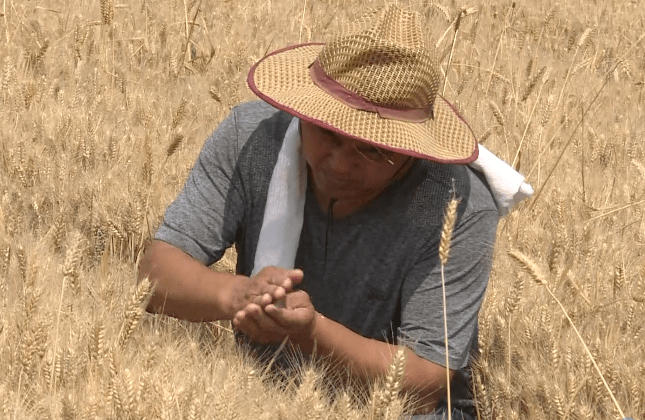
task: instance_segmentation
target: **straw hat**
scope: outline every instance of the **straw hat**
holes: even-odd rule
[[[247,81],[251,90],[264,101],[295,116],[339,133],[398,153],[445,163],[470,163],[478,157],[477,143],[472,131],[451,105],[438,94],[440,75],[434,48],[425,41],[421,15],[405,11],[391,5],[378,10],[350,31],[325,44],[316,43],[295,45],[270,53],[251,68]]]

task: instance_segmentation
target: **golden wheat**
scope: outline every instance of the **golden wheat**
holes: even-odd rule
[[[131,4],[109,0],[87,2],[54,0],[36,7],[23,0],[12,1],[2,13],[0,97],[0,295],[0,418],[224,418],[299,418],[324,416],[330,419],[368,419],[374,412],[347,388],[335,400],[327,399],[321,387],[313,386],[297,410],[293,401],[308,388],[276,387],[253,362],[237,350],[232,336],[222,329],[142,313],[144,295],[135,284],[136,261],[161,220],[164,209],[180,189],[205,139],[236,103],[253,98],[244,82],[249,65],[269,51],[302,40],[329,40],[343,21],[354,20],[366,9],[383,4],[376,0],[349,3],[313,0],[305,3],[246,0],[238,2],[147,1]],[[504,158],[521,149],[516,161],[532,185],[540,190],[530,208],[521,208],[500,221],[492,274],[480,317],[480,351],[473,373],[479,418],[611,418],[619,415],[607,386],[627,416],[645,418],[643,326],[639,322],[645,315],[642,196],[645,192],[643,161],[644,46],[639,27],[644,11],[636,2],[606,4],[611,13],[547,0],[532,4],[486,3],[470,16],[458,5],[405,1],[401,4],[430,18],[427,33],[439,46],[443,67],[450,75],[445,92],[488,148]],[[528,287],[507,254],[510,248],[529,254],[542,287]],[[374,398],[391,398],[387,416],[404,412],[394,376],[384,377]],[[235,252],[230,249],[216,267],[234,271]],[[591,358],[564,317],[566,312],[589,347]],[[325,374],[315,369],[304,383],[316,383]],[[608,387],[593,365],[595,359]],[[595,105],[582,115],[597,94]]]
[[[377,398],[374,411],[377,418],[379,417],[388,418],[388,411],[392,409],[391,404],[397,400],[403,384],[406,359],[406,347],[400,346],[397,350],[388,369],[387,375],[385,378],[384,385],[381,393],[375,393],[375,398]]]

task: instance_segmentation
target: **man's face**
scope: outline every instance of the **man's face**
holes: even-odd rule
[[[301,121],[301,134],[303,150],[305,158],[310,167],[316,190],[325,199],[335,198],[340,201],[354,201],[371,200],[381,193],[389,184],[397,173],[408,160],[406,156],[397,154],[383,156],[379,151],[369,144],[346,137],[311,123]]]

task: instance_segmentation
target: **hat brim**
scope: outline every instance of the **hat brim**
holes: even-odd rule
[[[472,162],[478,157],[478,148],[476,139],[471,129],[450,103],[440,96],[436,98],[433,110],[433,117],[424,122],[409,122],[393,119],[383,118],[377,113],[355,109],[338,100],[318,87],[310,77],[309,66],[314,62],[325,44],[311,43],[290,46],[273,52],[263,58],[251,68],[247,81],[249,88],[260,98],[273,106],[301,119],[324,127],[346,136],[370,143],[394,152],[442,163],[465,164]]]

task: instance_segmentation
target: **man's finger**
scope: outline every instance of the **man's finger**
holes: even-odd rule
[[[285,312],[284,306],[278,305],[272,303],[272,304],[267,305],[264,309],[267,314],[273,319],[277,322],[280,322],[284,320],[284,310]]]
[[[308,294],[301,290],[287,294],[285,301],[286,307],[281,307],[274,303],[268,305],[264,308],[264,312],[277,324],[286,330],[292,332],[300,330],[307,327],[307,325],[311,323],[315,310],[311,302]]]
[[[289,270],[277,267],[264,267],[257,275],[252,278],[260,293],[268,292],[273,294],[276,286],[281,287],[287,292],[291,292],[295,284],[299,284],[302,281],[304,274],[300,269]]]
[[[266,343],[282,341],[283,335],[276,334],[268,330],[257,322],[256,318],[254,315],[255,309],[253,309],[252,305],[248,305],[246,310],[238,311],[234,319],[233,323],[236,329],[242,332],[254,341]]]
[[[264,309],[268,317],[270,317],[275,323],[283,328],[288,329],[293,323],[293,316],[288,313],[294,310],[284,308],[274,304],[269,304]]]
[[[284,299],[287,293],[287,288],[279,286],[274,289],[271,294],[272,300],[273,301]],[[267,302],[267,304],[271,303],[272,302]]]
[[[310,298],[306,291],[302,290],[298,290],[291,293],[289,293],[286,299],[288,306],[294,308],[302,307],[311,306]]]
[[[288,331],[283,328],[282,326],[275,322],[272,318],[267,315],[263,308],[256,305],[248,305],[246,311],[248,318],[252,320],[257,326],[260,330],[273,336],[277,336],[282,337],[288,334]]]
[[[303,274],[301,270],[291,270],[284,273],[267,278],[267,282],[270,284],[283,287],[285,289],[291,291],[294,285],[301,283],[303,278]]]
[[[275,324],[286,331],[291,331],[295,328],[298,329],[306,323],[307,314],[303,308],[281,308],[274,304],[269,304],[264,309],[265,312]]]
[[[253,303],[263,308],[272,303],[276,303],[280,301],[284,301],[285,297],[287,293],[282,287],[275,287],[268,292],[255,296],[250,303]]]
[[[275,297],[268,293],[266,293],[256,296],[252,303],[254,303],[262,308],[269,304],[273,302],[274,298]]]
[[[253,339],[256,339],[258,330],[257,326],[253,325],[253,321],[249,319],[246,312],[243,310],[237,312],[233,320],[233,324],[234,328],[240,331]]]
[[[294,284],[298,284],[301,283],[304,277],[304,273],[302,270],[298,269],[293,269],[295,270],[289,270],[287,274],[288,279]]]

